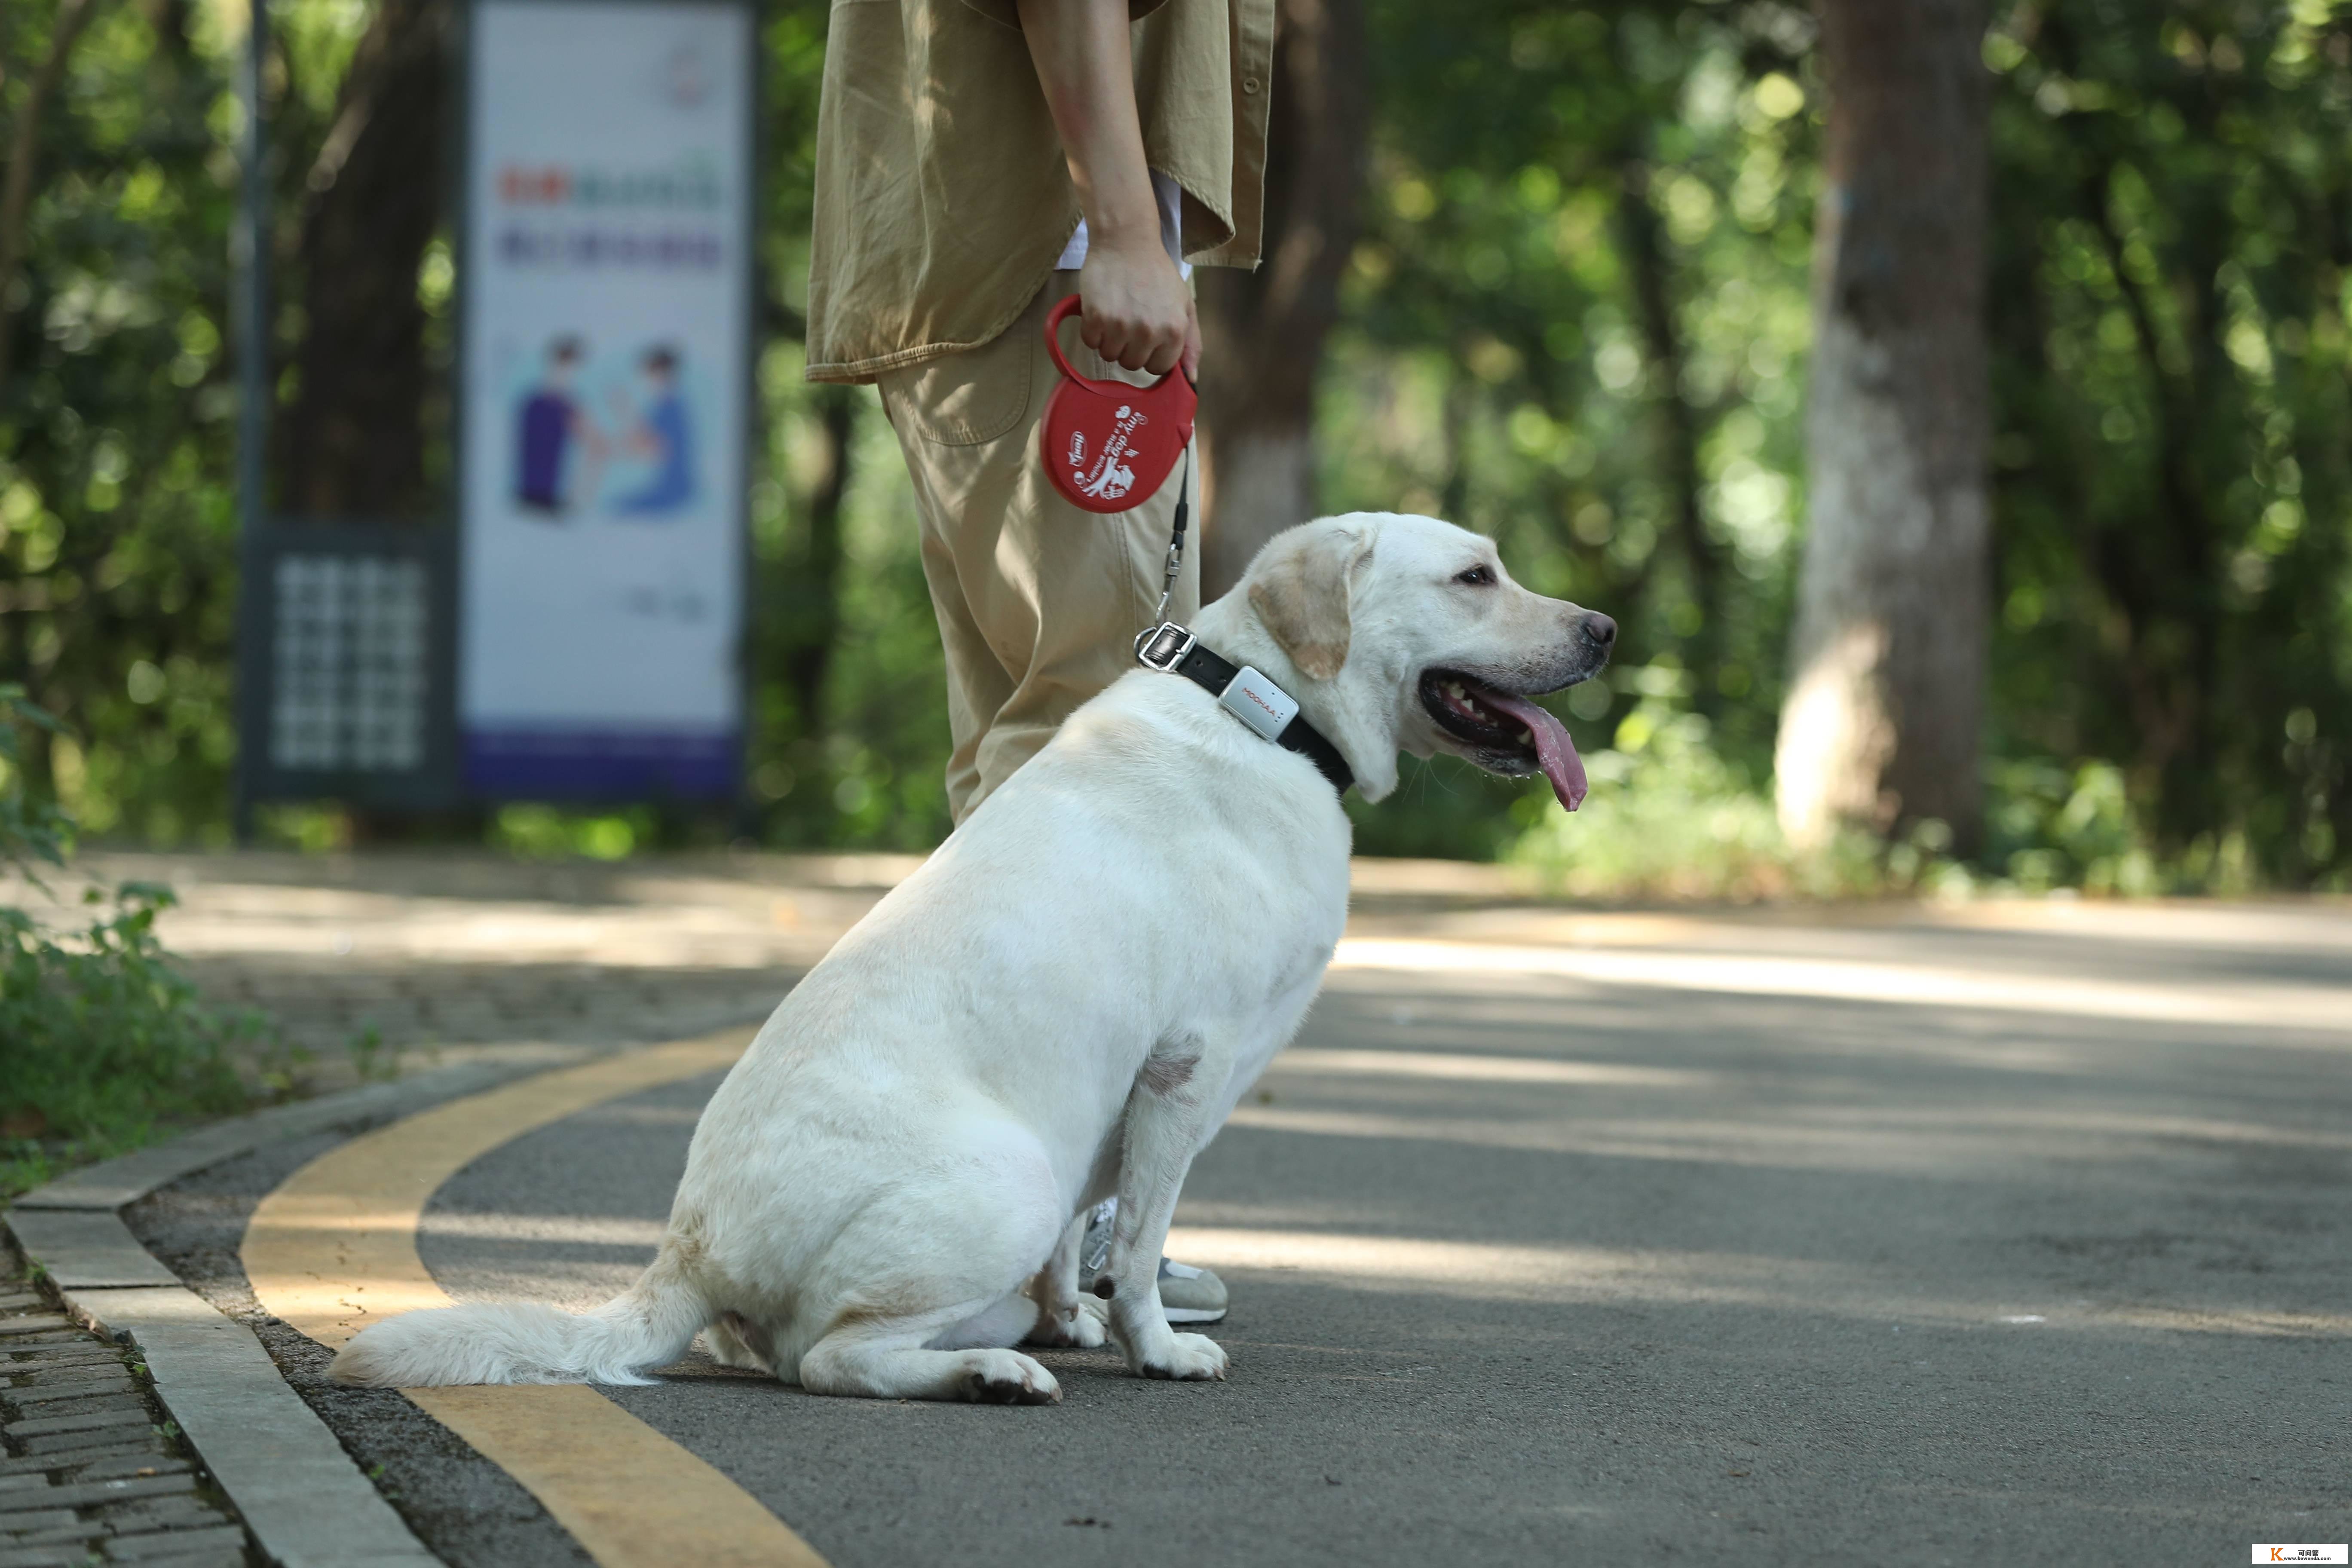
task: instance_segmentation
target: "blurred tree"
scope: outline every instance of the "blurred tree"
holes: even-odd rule
[[[45,47],[16,110],[8,139],[8,158],[5,177],[0,177],[0,386],[8,383],[17,314],[16,274],[24,253],[26,221],[38,166],[38,153],[45,114],[80,35],[95,12],[98,0],[62,0],[51,20]],[[22,64],[13,64],[15,73],[23,73]]]
[[[21,759],[37,794],[55,790],[74,804],[86,831],[172,839],[219,823],[229,742],[226,648],[233,599],[234,527],[226,490],[232,405],[219,374],[231,165],[208,119],[223,100],[225,41],[206,13],[177,0],[88,8],[70,58],[38,107],[37,137],[26,117],[38,71],[9,54],[0,85],[14,143],[36,149],[9,176],[24,180],[21,261],[8,284],[10,372],[0,383],[0,675],[68,719],[74,735],[44,736]],[[41,58],[57,42],[60,10],[51,0],[0,3],[0,38]]]
[[[1280,0],[1270,93],[1264,246],[1257,269],[1204,268],[1196,275],[1202,336],[1201,437],[1202,469],[1202,584],[1203,601],[1223,595],[1272,533],[1319,514],[1312,426],[1325,339],[1339,315],[1339,286],[1359,234],[1371,110],[1361,0]]]
[[[2346,317],[2352,257],[2352,6],[2323,0],[2257,7],[2215,0],[2114,9],[2091,0],[2021,0],[2007,7],[1985,50],[2002,84],[1992,118],[1997,167],[1994,342],[2001,629],[1994,660],[2001,861],[2032,881],[2076,879],[2120,888],[2343,884],[2352,862],[2352,332]]]
[[[419,511],[446,512],[447,498],[426,481],[427,311],[419,291],[420,264],[444,217],[445,132],[454,107],[449,88],[450,0],[380,0],[341,79],[332,118],[308,160],[296,279],[300,305],[300,334],[291,402],[283,410],[277,442],[283,474],[278,507],[289,515],[331,520],[380,519]]]
[[[1769,0],[1721,5],[1499,5],[1463,10],[1393,0],[1370,11],[1376,132],[1368,227],[1342,285],[1343,314],[1322,396],[1326,504],[1430,510],[1496,537],[1513,571],[1530,585],[1608,610],[1623,626],[1618,668],[1565,700],[1581,742],[1602,745],[1649,692],[1698,709],[1732,761],[1725,776],[1755,781],[1768,763],[1787,621],[1787,550],[1799,497],[1798,389],[1807,326],[1801,289],[1810,233],[1813,128],[1801,80],[1814,26],[1802,8]],[[1495,854],[1543,803],[1443,762],[1413,777],[1402,798],[1359,818],[1359,843],[1379,852]]]
[[[1684,658],[1692,675],[1695,704],[1710,717],[1721,710],[1724,549],[1714,537],[1703,514],[1700,416],[1685,393],[1686,361],[1675,298],[1674,263],[1664,239],[1664,224],[1652,191],[1655,171],[1644,150],[1650,139],[1646,124],[1635,132],[1644,147],[1629,150],[1622,156],[1617,216],[1632,302],[1655,391],[1656,459],[1669,499],[1671,533],[1684,558],[1695,625],[1685,640]]]
[[[1924,819],[1940,819],[1968,853],[1979,839],[1981,740],[1989,582],[1988,409],[1984,329],[1988,76],[1979,58],[1987,16],[1981,0],[1821,0],[1822,57],[1829,104],[1817,245],[1807,443],[1811,500],[1792,648],[1792,675],[1775,752],[1780,816],[1792,840],[1821,844],[1843,823],[1888,832]]]
[[[793,704],[796,726],[804,735],[821,735],[828,729],[828,680],[842,637],[840,581],[845,553],[845,509],[852,476],[855,434],[861,399],[857,390],[838,384],[810,387],[808,396],[814,411],[814,472],[806,492],[800,547],[783,563],[773,608],[782,646],[781,668]]]
[[[1585,889],[1794,888],[1766,802],[1808,490],[1804,418],[1823,87],[1812,8],[1790,0],[1362,0],[1369,164],[1353,240],[1315,257],[1338,269],[1336,314],[1318,364],[1243,297],[1226,363],[1310,398],[1321,504],[1433,510],[1495,535],[1523,581],[1605,608],[1622,623],[1619,664],[1560,700],[1620,826],[1587,812],[1538,845]],[[1984,874],[2101,890],[2352,885],[2352,4],[2338,0],[2004,0],[1981,52],[1993,75],[1990,357],[1995,570]],[[81,36],[32,121],[25,106],[57,33],[59,0],[0,0],[0,152],[34,125],[0,399],[0,668],[74,729],[22,759],[37,792],[52,780],[94,836],[167,844],[222,836],[235,562],[230,389],[222,348],[241,3],[90,0]],[[827,19],[825,0],[772,0],[764,8],[761,431],[751,507],[755,565],[753,778],[771,844],[922,849],[944,833],[940,657],[891,436],[871,395],[814,393],[798,379],[812,126]],[[313,271],[372,230],[356,195],[373,178],[440,195],[438,153],[399,155],[373,88],[427,0],[278,0],[268,73],[282,284],[276,323],[289,433],[314,381],[313,310]],[[449,341],[450,258],[412,207],[373,275],[392,360],[423,392],[337,391],[341,408],[423,401],[388,431],[413,498],[445,481],[439,371]],[[1359,845],[1377,852],[1500,855],[1556,813],[1540,795],[1439,763],[1360,821]],[[651,816],[576,822],[504,813],[498,842],[616,854],[655,829]],[[1601,843],[1622,833],[1659,864],[1634,874]],[[375,457],[331,454],[341,490]]]

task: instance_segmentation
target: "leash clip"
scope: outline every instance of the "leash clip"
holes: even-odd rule
[[[1181,571],[1182,544],[1181,531],[1171,540],[1166,557],[1162,591],[1154,613],[1155,618],[1164,617],[1172,600],[1173,594]]]
[[[1197,644],[1197,637],[1188,629],[1173,622],[1163,621],[1137,635],[1134,646],[1137,661],[1147,668],[1171,674]]]

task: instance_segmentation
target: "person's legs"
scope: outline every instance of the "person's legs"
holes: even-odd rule
[[[957,824],[1046,742],[1070,712],[1134,666],[1133,641],[1157,605],[1181,468],[1154,496],[1126,514],[1097,515],[1070,505],[1049,483],[1038,455],[1038,432],[1057,372],[1044,344],[1043,323],[1053,304],[1076,289],[1076,272],[1057,272],[1024,315],[990,344],[880,378],[882,396],[909,468],[921,530],[921,557],[945,648],[952,748],[946,775],[950,807]],[[1212,1321],[1224,1316],[1225,1290],[1213,1273],[1164,1264],[1161,1296],[1177,1321]],[[1169,617],[1188,622],[1199,610],[1198,527],[1192,528]],[[1141,384],[1150,379],[1103,362],[1066,325],[1064,349],[1074,367],[1086,375]]]
[[[1043,321],[1051,305],[1075,286],[1076,273],[1057,273],[1023,317],[988,345],[882,378],[882,392],[912,478],[922,531],[922,557],[947,655],[952,742],[948,781],[950,809],[958,823],[1045,744],[1069,713],[1133,666],[1132,643],[1157,602],[1177,489],[1176,478],[1130,512],[1102,516],[1073,507],[1054,489],[1037,456],[1038,430],[1056,373],[1044,346]],[[1106,364],[1077,342],[1075,327],[1066,329],[1066,353],[1084,374],[1135,382],[1149,379]],[[1198,609],[1197,553],[1189,550],[1171,616],[1187,618]]]

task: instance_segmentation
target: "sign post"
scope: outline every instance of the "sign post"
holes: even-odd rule
[[[278,517],[268,504],[265,466],[272,404],[267,306],[269,189],[260,84],[268,0],[255,0],[239,85],[247,110],[238,276],[240,593],[234,821],[244,840],[257,801],[338,799],[385,811],[437,811],[469,800],[722,801],[737,797],[746,721],[747,471],[751,402],[755,0],[472,0],[457,212],[460,314],[457,521]]]
[[[754,10],[740,0],[475,0],[470,12],[461,242],[457,731],[464,787],[474,797],[585,800],[732,798],[738,788],[745,726],[745,511],[751,382]]]

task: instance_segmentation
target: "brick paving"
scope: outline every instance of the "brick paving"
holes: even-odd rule
[[[230,1504],[212,1488],[143,1380],[135,1354],[86,1331],[58,1312],[11,1257],[0,1259],[0,1568],[82,1568],[88,1564],[133,1562],[157,1568],[238,1568],[257,1561]]]

